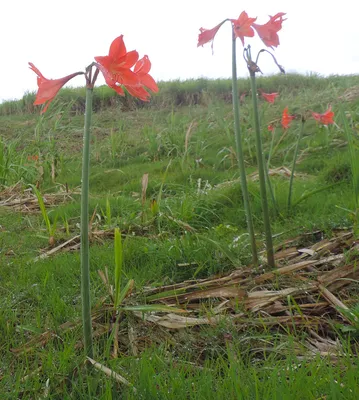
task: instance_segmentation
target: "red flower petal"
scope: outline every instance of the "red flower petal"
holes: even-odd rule
[[[47,109],[52,100],[54,99],[58,92],[67,82],[73,78],[78,75],[83,74],[83,72],[77,72],[64,77],[59,79],[51,80],[45,78],[41,73],[38,68],[36,68],[33,64],[29,62],[30,68],[32,70],[37,74],[37,78],[38,90],[34,103],[34,105],[38,105],[45,104],[44,109],[40,112],[42,113],[46,112]]]
[[[156,83],[152,77],[147,73],[149,72],[151,67],[151,63],[147,55],[146,55],[136,63],[134,70],[138,77],[140,84],[154,92],[158,92],[158,87]]]
[[[247,13],[244,10],[240,15],[237,20],[230,19],[233,25],[233,29],[236,37],[241,39],[243,45],[244,47],[244,37],[253,37],[254,35],[254,31],[251,26],[257,18],[249,18]]]
[[[274,103],[275,102],[275,98],[279,96],[279,93],[271,93],[269,94],[261,91],[261,95],[266,101],[270,103]]]
[[[138,52],[134,50],[135,51],[131,51],[126,54],[126,59],[125,57],[124,64],[121,66],[124,68],[131,68],[137,61],[139,57]]]
[[[138,77],[132,70],[123,68],[117,71],[117,72],[113,74],[114,79],[119,83],[121,84],[132,85],[137,85],[139,82]]]
[[[142,59],[138,60],[138,61],[135,66],[134,71],[136,73],[141,73],[148,74],[151,68],[151,63],[147,55],[145,55]]]
[[[266,46],[271,48],[279,46],[279,38],[277,33],[282,27],[282,22],[286,19],[282,19],[285,13],[279,12],[275,16],[271,17],[267,23],[263,25],[255,24],[254,22],[253,26],[256,30],[258,34]]]
[[[112,59],[117,59],[126,55],[126,47],[123,40],[123,35],[120,35],[120,36],[113,40],[113,41],[110,46],[109,53],[109,57],[114,58]]]
[[[287,107],[283,110],[281,124],[284,129],[288,129],[291,121],[292,120],[294,119],[294,116],[288,114],[288,107]]]
[[[145,75],[141,77],[141,82],[143,86],[144,86],[153,92],[157,93],[159,89],[154,79],[148,74]]]
[[[331,111],[331,107],[330,105],[328,109],[325,113],[321,114],[313,112],[312,113],[313,118],[319,122],[324,125],[334,124],[334,119],[333,121],[334,113],[335,112]]]
[[[141,86],[133,87],[135,86],[125,86],[128,91],[132,96],[144,101],[149,101],[150,94]]]
[[[140,60],[138,60],[138,52],[134,51],[126,52],[126,48],[123,41],[123,36],[121,35],[112,42],[108,56],[101,56],[95,57],[98,67],[104,76],[107,85],[115,90],[121,95],[125,95],[121,85],[123,85],[131,95],[147,102],[150,95],[145,89],[145,87],[157,93],[158,89],[156,82],[148,73],[151,67],[151,64],[147,55],[146,55]],[[134,65],[134,71],[130,70]]]
[[[213,48],[213,42],[214,38],[217,33],[219,29],[225,21],[222,22],[213,28],[211,29],[200,28],[200,32],[198,36],[198,40],[197,47],[202,46],[207,43],[210,42],[212,42],[212,50]]]

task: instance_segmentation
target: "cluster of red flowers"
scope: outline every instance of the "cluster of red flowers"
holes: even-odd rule
[[[334,113],[331,109],[331,106],[329,106],[328,110],[325,112],[321,114],[319,113],[311,112],[313,118],[321,124],[326,126],[334,123],[333,116],[334,118]],[[289,115],[288,111],[288,107],[286,107],[283,111],[282,113],[281,124],[284,129],[288,129],[292,120],[296,117],[292,115]],[[267,126],[268,131],[274,131],[275,127],[273,123]]]
[[[112,42],[108,55],[95,57],[96,62],[94,64],[102,73],[108,86],[114,89],[118,94],[123,96],[125,94],[122,86],[133,96],[147,102],[150,96],[146,89],[157,92],[158,88],[156,83],[149,73],[151,66],[150,60],[146,54],[140,61],[138,51],[133,51],[127,52],[123,39],[123,34]],[[30,67],[37,75],[38,92],[34,104],[37,105],[46,104],[41,113],[44,113],[61,88],[70,80],[78,75],[83,75],[85,72],[77,72],[62,78],[53,80],[45,78],[37,68],[31,63],[29,63]]]
[[[233,30],[236,37],[241,39],[243,45],[244,47],[244,37],[254,37],[254,30],[255,30],[265,45],[270,48],[277,47],[279,43],[278,31],[282,28],[283,16],[286,14],[281,12],[271,16],[268,22],[262,25],[254,23],[257,18],[250,18],[244,10],[237,19],[228,19],[232,24]],[[200,28],[200,33],[198,37],[198,46],[202,46],[209,42],[213,42],[214,38],[222,24],[227,21],[226,19],[212,29],[208,29]]]

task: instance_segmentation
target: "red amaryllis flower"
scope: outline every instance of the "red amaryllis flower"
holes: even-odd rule
[[[271,125],[268,125],[267,129],[269,130],[267,131],[273,132],[275,128],[274,124],[269,124]]]
[[[249,18],[247,13],[244,10],[240,15],[237,20],[231,19],[231,21],[233,25],[234,32],[236,37],[241,39],[243,45],[244,47],[244,37],[253,37],[254,35],[254,31],[251,26],[257,18]]]
[[[312,114],[313,118],[324,125],[334,124],[333,116],[334,118],[334,113],[335,112],[331,111],[331,106],[329,106],[328,110],[324,113],[323,114],[312,112]]]
[[[200,28],[200,32],[198,36],[198,40],[197,47],[202,46],[207,43],[210,42],[212,42],[211,46],[213,51],[213,42],[214,38],[217,33],[219,29],[225,21],[222,22],[213,28],[211,29]]]
[[[34,104],[34,105],[38,105],[45,104],[45,106],[41,113],[44,113],[47,109],[52,100],[54,99],[60,89],[70,80],[74,77],[78,75],[83,74],[83,72],[77,72],[59,79],[55,79],[53,80],[45,78],[41,73],[34,65],[33,63],[29,62],[30,68],[33,71],[37,74],[37,78],[38,90]]]
[[[271,93],[269,94],[262,91],[260,91],[261,95],[266,101],[270,103],[274,103],[275,99],[275,98],[279,96],[279,93]]]
[[[114,89],[119,95],[124,95],[124,92],[120,85],[134,86],[139,85],[139,80],[136,74],[130,69],[138,61],[138,51],[133,51],[127,52],[123,39],[123,34],[114,40],[111,45],[108,56],[99,56],[95,57],[98,67],[102,73],[108,86]]]
[[[279,46],[279,38],[277,33],[282,27],[282,22],[286,19],[283,19],[284,13],[281,12],[276,14],[276,15],[272,17],[270,15],[270,20],[266,24],[262,25],[257,24],[253,23],[254,28],[266,46],[271,48]]]
[[[294,116],[288,114],[288,107],[286,107],[283,111],[281,123],[283,128],[286,129],[288,129],[291,121],[292,120],[294,119]]]
[[[135,97],[139,98],[144,101],[148,101],[150,94],[144,89],[145,87],[149,89],[153,92],[158,92],[158,86],[150,74],[149,76],[149,72],[151,68],[151,63],[147,55],[146,55],[135,64],[134,72],[137,76],[139,82],[137,86],[132,86],[124,85],[130,94]]]

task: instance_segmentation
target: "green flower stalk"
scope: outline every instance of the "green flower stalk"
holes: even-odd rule
[[[275,267],[274,253],[271,229],[267,196],[266,187],[266,183],[264,161],[262,146],[260,123],[259,122],[259,115],[257,97],[257,91],[255,73],[259,71],[257,64],[252,61],[251,57],[250,46],[245,50],[247,57],[247,64],[250,75],[252,95],[252,100],[254,116],[254,124],[256,139],[256,145],[257,159],[259,179],[260,191],[262,206],[264,228],[266,244],[267,262],[271,267]]]
[[[88,357],[93,357],[92,327],[91,312],[90,287],[90,270],[89,247],[89,180],[90,158],[90,139],[92,110],[93,88],[90,83],[88,84],[86,90],[85,123],[84,129],[83,146],[82,178],[81,203],[81,286],[82,308],[82,314],[85,352]]]
[[[236,143],[236,149],[240,174],[241,187],[246,218],[252,254],[252,259],[254,266],[258,266],[258,259],[256,242],[250,205],[247,184],[243,151],[242,146],[242,141],[240,123],[239,101],[238,96],[237,70],[236,63],[236,37],[233,30],[232,45],[232,97],[234,117],[234,127]]]

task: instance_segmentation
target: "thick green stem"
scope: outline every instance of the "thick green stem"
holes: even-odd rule
[[[260,129],[258,108],[257,99],[257,93],[255,75],[254,71],[250,70],[251,84],[254,120],[256,139],[257,160],[258,168],[259,180],[263,214],[263,218],[265,233],[266,241],[267,261],[269,265],[273,267],[275,266],[273,244],[271,230],[267,197],[266,191],[266,187],[264,165],[264,160],[262,148],[261,134]]]
[[[258,266],[258,260],[257,249],[253,224],[253,220],[251,212],[246,177],[241,135],[239,113],[238,85],[237,80],[236,53],[236,38],[233,32],[232,45],[232,96],[234,116],[234,126],[236,142],[236,148],[239,168],[242,193],[245,212],[252,253],[252,259],[254,266]]]
[[[288,213],[290,212],[291,206],[292,192],[295,169],[298,155],[300,141],[303,133],[305,121],[303,119],[302,122],[300,133],[299,133],[297,142],[294,155],[292,168],[289,186],[288,201]]]
[[[82,184],[81,203],[81,284],[82,306],[82,312],[85,354],[92,358],[93,356],[92,329],[91,314],[90,287],[90,278],[89,245],[89,177],[90,155],[90,132],[92,112],[92,106],[93,88],[86,88],[86,95],[85,120],[83,146]]]

